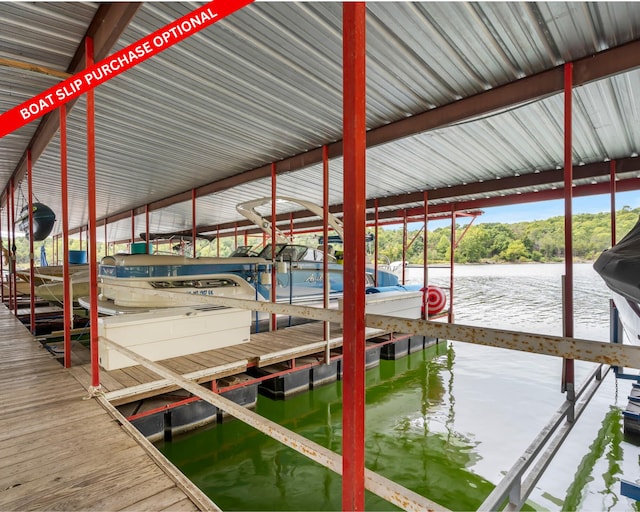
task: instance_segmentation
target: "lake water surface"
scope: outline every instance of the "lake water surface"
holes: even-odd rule
[[[442,341],[438,345],[397,361],[381,361],[380,367],[367,371],[366,466],[452,510],[476,510],[565,400],[560,391],[561,359],[453,341]],[[341,477],[235,420],[189,434],[159,448],[224,510],[341,510]],[[640,449],[622,434],[622,413],[631,384],[627,381],[616,381],[611,371],[530,496],[530,507],[536,510],[637,510],[636,503],[619,495],[619,479],[640,480]],[[565,266],[558,264],[455,266],[455,323],[558,335],[562,334],[561,279]],[[260,397],[255,411],[333,450],[341,451],[341,381],[283,402]],[[609,330],[608,291],[589,264],[580,264],[574,269],[575,337],[608,342]],[[449,269],[430,269],[430,283],[448,285]],[[368,493],[366,510],[395,510],[386,502]],[[580,384],[595,365],[576,361],[576,384]],[[421,269],[407,269],[408,282],[422,282]]]

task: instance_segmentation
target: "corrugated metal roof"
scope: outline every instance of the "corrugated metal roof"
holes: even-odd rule
[[[341,69],[341,3],[290,3],[270,2],[251,5],[96,89],[97,209],[100,218],[202,186],[341,139],[342,126]],[[502,3],[429,2],[425,3],[372,2],[368,4],[367,93],[367,126],[376,128],[586,56],[640,38],[640,10],[634,2],[580,3],[576,2]],[[368,149],[368,198],[373,198],[523,174],[563,164],[562,93],[539,101]],[[638,154],[640,109],[633,93],[640,87],[640,71],[635,70],[574,89],[574,157],[576,165]],[[0,3],[0,55],[65,70],[97,8],[97,3],[6,3]],[[80,99],[69,116],[71,227],[87,223],[84,99]],[[211,225],[240,219],[234,208],[238,202],[270,195],[270,179],[262,179],[197,199],[197,225]],[[199,3],[145,3],[116,45],[114,52],[194,9]],[[54,78],[0,66],[0,110],[7,110],[57,82]],[[40,201],[54,205],[60,204],[58,136],[34,166],[34,191]],[[321,165],[278,176],[278,192],[321,203]],[[0,140],[0,181],[5,184],[36,128],[33,123]],[[151,231],[191,228],[191,206],[187,201],[151,214]],[[342,203],[342,158],[331,160],[330,204]],[[110,240],[130,237],[130,221],[122,221],[107,228]]]

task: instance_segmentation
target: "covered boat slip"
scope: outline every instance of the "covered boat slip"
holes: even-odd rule
[[[86,400],[87,391],[40,346],[20,321],[0,304],[0,405],[3,413],[0,419],[0,509],[4,511],[41,509],[78,510],[120,510],[130,508],[137,510],[215,510],[216,506],[165,460],[158,459],[149,443],[124,421],[116,417],[117,412],[103,400]]]

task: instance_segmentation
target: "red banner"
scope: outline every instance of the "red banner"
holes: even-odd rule
[[[29,100],[0,115],[0,138],[10,133],[114,77],[229,15],[252,2],[254,0],[215,0],[184,16],[110,56],[78,73]]]

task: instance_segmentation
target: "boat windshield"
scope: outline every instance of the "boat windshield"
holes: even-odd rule
[[[323,261],[323,251],[302,245],[289,244],[285,243],[281,243],[276,245],[275,254],[275,259],[278,261],[295,262],[316,262]],[[272,245],[268,243],[260,253],[259,257],[269,260],[272,258]],[[330,254],[328,259],[330,263],[336,261]]]
[[[296,262],[301,260],[307,251],[308,247],[281,243],[283,244],[276,244],[275,251],[275,259],[281,261]],[[272,244],[267,244],[258,256],[267,259],[272,259]]]
[[[253,247],[249,245],[245,245],[239,246],[230,254],[230,257],[255,257],[259,256],[259,252],[253,249]]]

